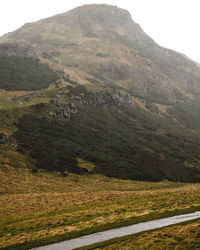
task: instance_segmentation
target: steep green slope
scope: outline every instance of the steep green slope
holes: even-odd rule
[[[0,57],[0,88],[8,90],[35,90],[47,88],[51,84],[58,80],[58,75],[53,71],[49,67],[49,66],[42,63],[38,59],[34,58],[23,57],[17,56],[12,56],[10,57]]]
[[[4,125],[4,129],[11,133],[11,138],[15,140],[17,145],[16,150],[22,154],[24,154],[31,158],[36,168],[43,168],[51,171],[57,170],[63,173],[71,172],[79,174],[88,174],[99,173],[109,176],[142,180],[158,181],[164,179],[187,182],[200,180],[199,157],[199,153],[200,146],[198,133],[194,135],[192,132],[184,130],[180,125],[169,120],[163,120],[149,110],[145,110],[136,106],[128,100],[126,94],[117,94],[114,90],[107,92],[102,91],[94,93],[82,87],[77,86],[73,88],[70,87],[58,90],[49,98],[50,103],[24,107],[1,111],[1,118]],[[93,163],[95,167],[90,170],[79,166],[78,159],[80,158]],[[57,92],[60,96],[58,100],[54,100]]]

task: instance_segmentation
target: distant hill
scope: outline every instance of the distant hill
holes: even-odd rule
[[[4,143],[0,147],[9,147],[28,158],[34,169],[43,168],[50,170],[58,170],[64,173],[73,172],[80,174],[97,173],[115,177],[157,181],[163,179],[178,181],[195,182],[200,182],[199,152],[200,148],[200,117],[199,113],[200,103],[200,68],[198,64],[181,54],[159,46],[134,22],[127,11],[114,6],[104,5],[84,5],[68,12],[32,23],[27,24],[15,31],[7,34],[0,38],[0,86],[2,94],[0,98],[0,131],[14,140],[17,146],[13,148],[9,143]],[[78,163],[79,158],[89,161],[94,168],[89,170]]]

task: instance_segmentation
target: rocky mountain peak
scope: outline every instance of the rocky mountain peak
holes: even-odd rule
[[[91,5],[84,5],[67,12],[32,23],[28,23],[17,30],[1,37],[0,42],[9,43],[14,39],[18,42],[34,45],[35,47],[42,46],[45,42],[45,46],[54,40],[54,45],[60,41],[77,41],[84,37],[105,39],[114,41],[120,37],[123,39],[125,37],[131,40],[147,40],[152,41],[143,31],[139,25],[132,20],[130,13],[126,10],[111,5],[101,4],[93,4]]]
[[[71,27],[77,28],[79,25],[83,33],[85,32],[89,36],[100,37],[102,34],[108,38],[113,38],[114,33],[120,36],[126,36],[139,39],[141,35],[147,37],[145,33],[144,33],[139,25],[132,20],[130,13],[126,10],[119,8],[115,6],[103,4],[94,4],[90,5],[84,5],[76,8],[70,11],[57,16],[58,18]]]
[[[130,13],[126,10],[119,8],[118,7],[104,4],[94,4],[90,5],[84,5],[76,8],[71,11],[64,14],[68,14],[73,15],[74,19],[78,19],[80,21],[85,21],[81,18],[87,19],[91,19],[90,20],[96,23],[100,23],[106,25],[113,25],[113,26],[125,24],[131,21],[131,17]]]

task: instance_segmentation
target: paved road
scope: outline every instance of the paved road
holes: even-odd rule
[[[182,222],[200,218],[200,211],[192,213],[183,215],[175,216],[167,218],[149,221],[128,226],[118,228],[105,231],[88,235],[68,240],[62,242],[44,246],[31,249],[38,250],[69,250],[74,249],[80,247],[87,246],[92,244],[101,242],[115,238],[133,234],[158,228],[175,224]]]

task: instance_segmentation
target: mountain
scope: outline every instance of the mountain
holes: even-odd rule
[[[61,171],[64,175],[71,171],[78,174],[99,173],[113,177],[155,181],[166,179],[177,181],[194,182],[200,182],[199,152],[200,146],[200,122],[199,117],[200,97],[200,69],[199,65],[180,53],[163,48],[156,44],[132,19],[127,11],[114,6],[104,5],[84,5],[68,12],[35,22],[26,24],[17,30],[0,37],[0,130],[2,138],[0,158],[3,165],[5,156],[9,159],[8,152],[14,157],[15,153],[24,165],[28,165],[34,172],[39,168]]]

